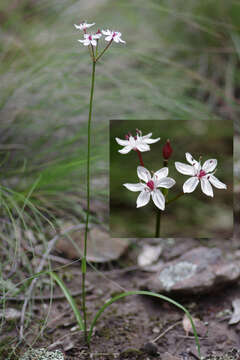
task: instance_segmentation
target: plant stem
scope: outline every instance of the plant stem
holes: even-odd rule
[[[175,197],[171,199],[166,203],[169,204],[175,201],[179,198],[183,196],[184,194],[185,193],[181,193],[179,194]]]
[[[157,239],[160,235],[160,229],[161,219],[161,215],[162,211],[159,209],[157,209],[156,224],[156,229],[155,236]]]
[[[138,155],[141,166],[145,167],[144,166],[144,165],[141,153],[139,150],[136,150],[136,151]]]
[[[87,325],[86,302],[86,291],[85,287],[86,269],[87,246],[88,230],[89,219],[90,207],[90,162],[91,140],[91,126],[92,112],[93,96],[94,92],[95,74],[96,61],[93,60],[92,65],[92,71],[91,86],[89,106],[88,127],[88,134],[87,157],[87,208],[85,228],[84,245],[84,251],[82,261],[82,307],[84,323],[84,336],[87,344]]]
[[[105,52],[109,47],[111,44],[113,40],[112,38],[108,43],[106,47],[104,49],[99,55],[99,56],[96,57],[96,61],[97,61],[102,57]]]

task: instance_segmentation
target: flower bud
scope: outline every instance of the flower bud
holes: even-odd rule
[[[173,150],[170,144],[170,141],[169,138],[163,147],[162,154],[163,152],[163,158],[166,160],[168,160],[171,156]]]

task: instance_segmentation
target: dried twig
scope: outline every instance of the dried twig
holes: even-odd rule
[[[158,340],[164,336],[166,336],[164,335],[178,325],[182,323],[182,321],[179,321],[174,324],[168,327],[164,332],[159,335],[154,339],[150,342],[154,343],[158,341]]]

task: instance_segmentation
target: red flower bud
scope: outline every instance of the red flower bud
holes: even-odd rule
[[[166,160],[168,160],[171,156],[173,150],[170,144],[170,140],[168,139],[163,148],[162,152],[163,154],[163,158]]]

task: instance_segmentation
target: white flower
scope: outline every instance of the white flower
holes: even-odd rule
[[[214,176],[214,171],[217,165],[217,159],[212,159],[206,160],[201,167],[201,162],[196,161],[191,155],[190,153],[186,153],[186,159],[191,165],[186,164],[179,162],[175,162],[175,166],[177,170],[181,173],[185,175],[192,175],[183,185],[183,193],[189,193],[193,192],[196,188],[199,182],[201,183],[201,189],[205,195],[213,197],[213,190],[211,184],[219,189],[225,189],[228,187]]]
[[[75,28],[79,30],[85,30],[90,27],[94,25],[95,25],[95,23],[89,24],[85,22],[84,22],[79,25],[74,24]]]
[[[175,180],[169,177],[167,177],[168,173],[168,168],[166,167],[163,168],[154,173],[152,178],[150,172],[146,168],[142,166],[137,166],[137,172],[139,179],[144,181],[145,183],[139,182],[141,183],[133,184],[127,183],[123,184],[128,190],[136,192],[141,191],[137,199],[137,208],[144,206],[150,201],[151,196],[154,203],[160,210],[165,210],[165,198],[161,191],[162,190],[157,189],[160,187],[169,189],[175,184]]]
[[[115,138],[117,142],[119,145],[124,146],[123,149],[117,151],[123,154],[126,154],[132,150],[137,150],[141,152],[149,151],[150,149],[149,143],[150,144],[152,144],[160,140],[160,138],[154,139],[150,139],[152,135],[152,133],[150,133],[144,136],[142,136],[142,132],[139,130],[137,130],[137,134],[134,138],[131,134],[127,135],[126,136],[126,140],[122,140],[118,138]]]
[[[102,34],[106,36],[105,38],[106,42],[107,40],[108,42],[113,40],[113,41],[117,43],[121,42],[122,43],[127,43],[121,39],[121,35],[123,35],[119,32],[112,31],[108,29],[106,30],[102,30]]]
[[[98,35],[84,34],[84,40],[77,40],[82,43],[83,43],[84,46],[87,46],[91,44],[92,46],[96,46],[97,44],[97,43],[96,39],[98,39]]]

